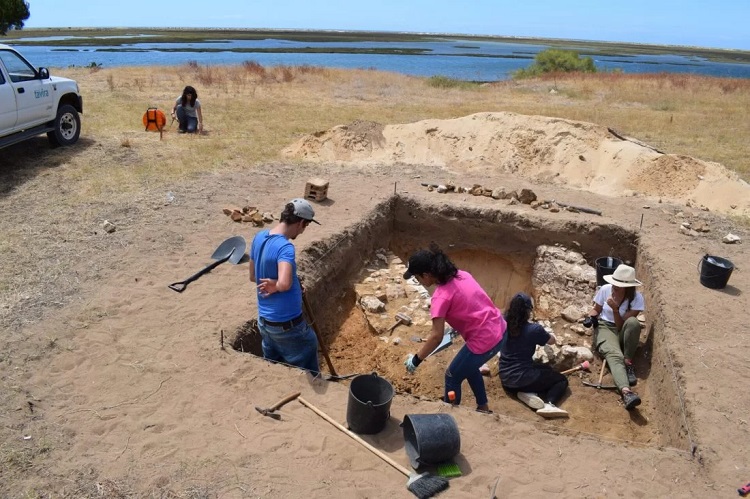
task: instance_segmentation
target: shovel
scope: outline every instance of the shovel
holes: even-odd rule
[[[224,241],[214,252],[210,257],[216,261],[210,264],[195,274],[183,281],[173,283],[168,285],[169,288],[180,293],[183,292],[189,283],[196,280],[204,274],[209,272],[217,266],[227,261],[233,264],[238,264],[244,255],[246,243],[242,236],[235,236]]]
[[[441,342],[432,352],[428,354],[425,358],[426,359],[452,345],[452,337],[451,330],[447,330],[444,334],[443,338]]]

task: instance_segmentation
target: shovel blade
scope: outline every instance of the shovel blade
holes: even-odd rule
[[[214,260],[226,260],[233,264],[238,264],[244,255],[246,244],[245,239],[241,236],[235,236],[224,241],[214,252],[210,257]]]
[[[433,355],[443,350],[452,344],[452,337],[449,331],[446,331],[442,340],[440,344],[429,354],[425,357],[428,358]]]

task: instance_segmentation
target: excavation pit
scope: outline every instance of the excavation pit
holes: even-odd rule
[[[425,361],[413,375],[407,374],[403,364],[407,354],[416,352],[422,339],[427,337],[431,326],[425,291],[414,281],[403,281],[404,262],[412,252],[435,240],[460,268],[472,273],[500,309],[505,309],[511,296],[520,290],[533,295],[537,304],[534,318],[553,331],[562,345],[592,349],[591,330],[563,318],[561,313],[569,305],[577,305],[581,313],[589,307],[596,288],[596,258],[610,255],[634,263],[646,302],[646,313],[635,363],[639,383],[635,388],[644,402],[636,411],[625,411],[616,392],[583,386],[583,381],[597,382],[601,360],[594,355],[589,373],[580,372],[569,375],[570,391],[560,405],[571,414],[568,420],[545,421],[502,389],[497,372],[497,357],[489,361],[490,374],[484,378],[492,411],[536,422],[551,432],[563,428],[610,440],[687,449],[686,421],[679,417],[679,398],[669,370],[668,360],[660,357],[661,333],[659,315],[648,306],[658,302],[648,285],[651,280],[648,265],[640,265],[637,235],[620,227],[603,224],[588,216],[574,220],[549,217],[546,212],[519,212],[475,207],[424,204],[408,197],[394,196],[343,232],[312,244],[299,255],[299,267],[303,272],[317,327],[323,338],[338,374],[375,372],[389,381],[397,392],[439,401],[443,397],[444,371],[464,342],[458,336],[450,347]],[[558,371],[576,365],[583,359],[568,351],[567,355],[552,356],[552,363]],[[255,355],[261,355],[259,339],[245,339],[234,344]],[[462,407],[473,409],[476,403],[468,386],[464,382]],[[369,307],[363,304],[365,296],[377,298],[384,307]],[[411,325],[395,324],[397,312],[410,316]],[[611,375],[605,374],[604,384],[612,384]],[[244,336],[254,335],[247,323]],[[321,355],[321,369],[328,370]]]

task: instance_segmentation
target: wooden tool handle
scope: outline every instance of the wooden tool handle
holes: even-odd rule
[[[297,400],[301,403],[312,410],[321,417],[359,443],[400,472],[410,478],[410,472],[404,467],[397,463],[377,449],[372,446],[361,438],[317,408],[300,396]]]
[[[286,404],[294,400],[300,396],[301,394],[300,392],[297,392],[290,394],[285,397],[281,400],[269,408],[269,411],[274,411],[279,409],[285,405]]]
[[[599,377],[598,384],[600,386],[601,386],[604,373],[606,366],[606,359],[604,359],[602,363],[602,365]]]
[[[560,374],[566,375],[571,373],[582,369],[582,366],[580,365],[577,366],[560,372]]]
[[[319,345],[328,366],[331,375],[335,377],[337,373],[330,358],[327,348],[324,343],[321,335],[318,329],[312,314],[312,310],[305,294],[303,292],[302,299],[304,309],[310,324],[316,336]]]

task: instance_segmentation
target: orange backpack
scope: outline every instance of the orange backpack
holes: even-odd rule
[[[143,116],[142,122],[145,127],[145,131],[157,131],[161,132],[166,124],[166,117],[163,111],[157,108],[153,107],[149,107]]]

